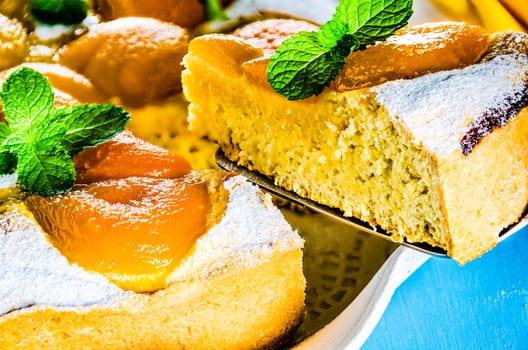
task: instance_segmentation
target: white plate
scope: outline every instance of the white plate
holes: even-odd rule
[[[296,350],[321,349],[342,349],[348,346],[352,349],[359,348],[367,338],[381,317],[397,287],[413,272],[427,260],[430,256],[367,234],[333,220],[325,216],[283,206],[282,210],[286,218],[305,240],[304,259],[304,272],[307,280],[305,320],[295,335]]]
[[[374,329],[384,312],[394,292],[400,284],[427,260],[430,256],[405,247],[398,247],[363,290],[345,310],[331,322],[319,331],[295,347],[296,350],[321,349],[331,350],[336,349],[359,349]]]

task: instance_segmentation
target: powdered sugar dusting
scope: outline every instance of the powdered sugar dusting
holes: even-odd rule
[[[88,306],[98,304],[109,304],[117,301],[124,297],[126,293],[106,280],[103,276],[95,273],[90,273],[75,265],[71,265],[45,237],[38,226],[29,218],[16,208],[7,214],[3,214],[0,219],[0,315],[16,310],[32,306],[52,306],[57,307]]]
[[[493,110],[511,110],[511,100],[526,99],[526,83],[528,79],[528,56],[518,54],[499,56],[489,61],[469,66],[465,68],[433,73],[409,80],[399,80],[386,83],[372,89],[377,95],[377,100],[385,106],[389,113],[400,120],[404,127],[411,132],[415,140],[434,153],[451,152],[460,147],[460,142],[475,120]]]
[[[259,193],[256,187],[240,176],[236,176],[223,183],[230,192],[230,199],[222,220],[205,235],[198,240],[194,251],[167,280],[174,281],[197,278],[206,278],[209,274],[228,268],[235,268],[239,266],[250,266],[260,262],[263,257],[275,250],[283,251],[303,247],[303,241],[284,218],[278,209],[271,202],[270,196]]]

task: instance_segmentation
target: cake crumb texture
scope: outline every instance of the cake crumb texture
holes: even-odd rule
[[[184,93],[190,102],[189,124],[193,130],[217,142],[230,160],[273,178],[276,184],[322,204],[341,209],[345,216],[353,216],[390,232],[395,241],[425,242],[445,249],[449,255],[462,264],[481,255],[496,244],[500,231],[517,221],[524,211],[528,201],[527,108],[508,116],[507,122],[482,136],[471,152],[463,154],[460,141],[475,120],[481,115],[495,108],[503,108],[513,98],[526,101],[526,77],[527,57],[521,54],[505,55],[464,68],[430,73],[414,79],[391,81],[372,88],[338,92],[331,86],[320,95],[301,101],[289,101],[261,84],[253,83],[240,67],[256,57],[248,55],[245,61],[240,58],[251,49],[237,38],[218,37],[194,38],[184,59],[186,69],[183,74]],[[204,49],[209,46],[220,48],[212,54]],[[234,58],[221,60],[222,56]]]

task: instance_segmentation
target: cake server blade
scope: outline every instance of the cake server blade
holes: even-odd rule
[[[440,257],[447,257],[447,252],[442,248],[433,246],[427,243],[402,241],[402,242],[394,241],[389,233],[378,227],[374,227],[366,222],[354,217],[345,217],[342,211],[315,202],[309,199],[300,196],[292,191],[286,190],[274,184],[273,180],[261,174],[239,165],[227,158],[219,147],[215,156],[217,164],[224,170],[237,173],[243,176],[261,188],[279,197],[305,207],[313,211],[327,216],[345,225],[350,226],[358,230],[375,236],[416,250],[421,252]],[[521,221],[500,233],[498,242],[500,242],[527,226],[528,226],[528,212],[525,212]]]

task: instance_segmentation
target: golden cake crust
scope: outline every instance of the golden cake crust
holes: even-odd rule
[[[5,349],[40,349],[45,348],[68,349],[102,348],[122,349],[141,348],[170,349],[188,348],[199,349],[256,349],[285,340],[302,320],[302,311],[303,306],[304,293],[298,286],[305,284],[293,270],[300,269],[301,251],[285,252],[276,252],[256,268],[245,268],[235,272],[227,271],[213,276],[206,281],[198,280],[175,284],[155,294],[136,296],[117,306],[105,307],[59,309],[55,308],[34,308],[30,310],[15,312],[1,318],[0,323],[1,336],[0,346]],[[279,290],[289,298],[277,297],[271,290]]]

